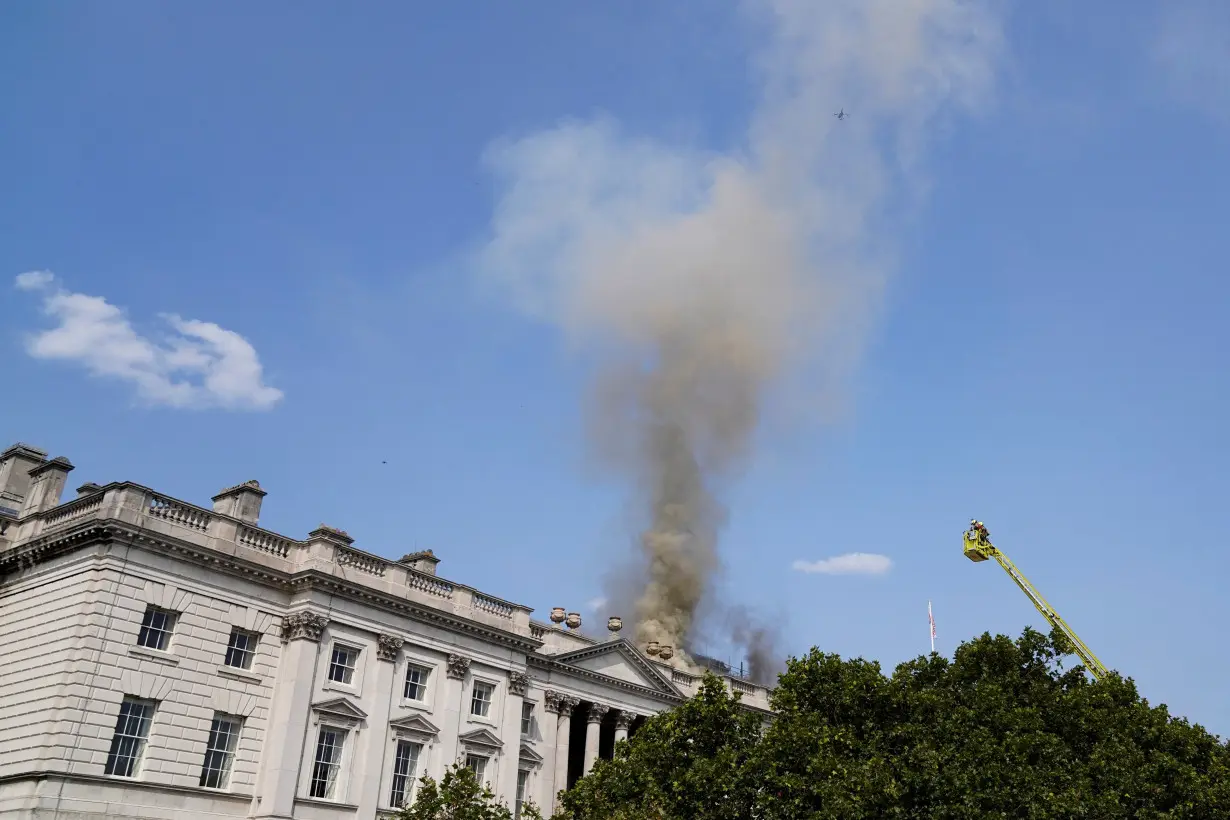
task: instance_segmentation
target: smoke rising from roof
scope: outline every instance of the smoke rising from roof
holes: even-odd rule
[[[883,279],[883,220],[893,197],[916,190],[918,163],[930,122],[947,106],[976,108],[992,90],[1000,39],[998,21],[988,3],[947,0],[759,0],[748,5],[770,28],[757,62],[762,84],[743,145],[723,155],[623,135],[610,119],[571,123],[493,146],[486,159],[502,185],[489,243],[481,250],[481,269],[526,313],[554,324],[595,356],[595,380],[587,408],[595,454],[631,482],[644,514],[635,563],[641,581],[630,620],[637,640],[687,647],[720,568],[718,538],[726,519],[722,489],[748,464],[769,391],[786,380],[836,392],[857,357]],[[760,670],[772,668],[774,633],[740,614],[730,629]],[[831,114],[842,106],[853,116],[840,122]]]

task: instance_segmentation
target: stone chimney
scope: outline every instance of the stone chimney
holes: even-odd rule
[[[47,462],[47,453],[24,443],[17,443],[0,453],[0,507],[16,515],[22,508],[24,500],[29,491],[31,480],[29,471]]]
[[[224,490],[212,498],[214,512],[223,515],[229,516],[254,525],[258,523],[263,497],[267,494],[255,479]]]
[[[68,474],[75,468],[67,458],[59,456],[30,470],[29,475],[30,485],[20,511],[20,518],[51,509],[59,504]]]
[[[86,496],[91,495],[102,490],[101,486],[92,482],[87,482],[76,489],[78,499]]]
[[[408,566],[413,569],[426,574],[437,575],[436,568],[439,560],[431,549],[406,554],[398,559],[398,563]]]

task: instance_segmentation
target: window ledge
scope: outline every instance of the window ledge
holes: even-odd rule
[[[358,696],[360,691],[358,686],[354,683],[346,684],[326,679],[321,685],[322,690],[327,691],[336,691]]]
[[[357,812],[359,806],[355,804],[346,803],[339,801],[307,797],[298,797],[295,802],[301,804],[353,811]]]
[[[145,658],[169,665],[177,665],[181,662],[179,658],[168,652],[161,650],[155,650],[144,647],[136,646],[130,646],[127,651],[129,655]]]
[[[431,705],[423,701],[419,701],[404,699],[399,704],[400,708],[409,709],[429,713],[433,711]]]
[[[467,717],[467,722],[480,724],[496,728],[499,726],[498,722],[492,718],[469,714]]]
[[[217,667],[217,674],[221,676],[251,683],[264,683],[262,678],[247,671],[222,664]]]

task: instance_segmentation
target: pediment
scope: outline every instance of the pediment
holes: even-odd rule
[[[485,728],[481,728],[462,734],[458,737],[459,742],[471,746],[480,746],[495,749],[503,748],[503,742],[494,733]]]
[[[368,717],[365,712],[345,698],[338,698],[316,703],[311,706],[312,710],[318,714],[355,722],[364,720]]]
[[[438,735],[439,729],[427,719],[420,715],[412,715],[401,719],[390,722],[390,728],[397,732],[430,737]]]
[[[554,656],[555,661],[574,667],[661,692],[676,695],[680,693],[670,680],[664,675],[625,638]]]
[[[539,754],[530,746],[523,742],[520,747],[519,754],[519,759],[523,761],[530,762],[534,764],[541,764],[544,758]]]

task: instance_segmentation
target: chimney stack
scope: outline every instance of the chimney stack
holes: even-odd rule
[[[16,443],[0,453],[0,507],[14,515],[18,514],[29,491],[31,480],[29,471],[47,462],[47,453],[24,443]]]
[[[224,490],[212,498],[214,513],[229,516],[254,525],[258,524],[263,498],[267,494],[255,479]]]
[[[75,468],[67,458],[60,456],[31,469],[28,474],[30,482],[29,490],[23,501],[19,517],[24,517],[51,509],[59,504],[68,474]]]

